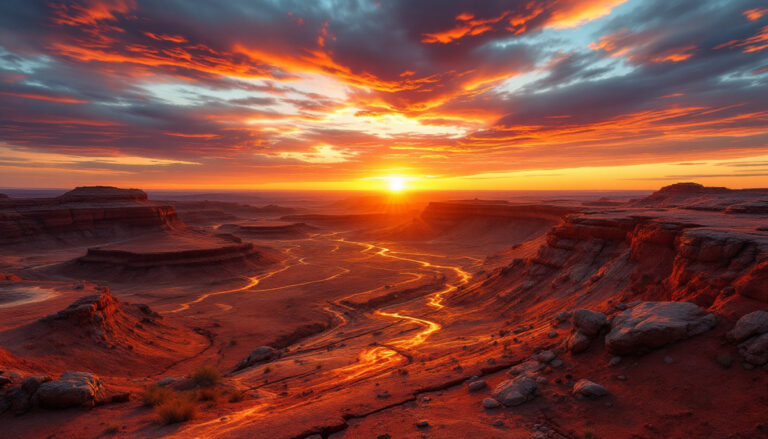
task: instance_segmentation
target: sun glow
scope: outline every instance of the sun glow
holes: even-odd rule
[[[393,177],[387,177],[388,190],[392,192],[401,192],[406,189],[405,179],[401,177]]]

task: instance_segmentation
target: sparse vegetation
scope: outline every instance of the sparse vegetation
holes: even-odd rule
[[[160,424],[165,425],[188,421],[194,418],[197,413],[197,408],[194,400],[188,398],[174,397],[156,407],[157,419]]]
[[[191,378],[195,385],[201,387],[209,387],[214,385],[218,383],[221,379],[221,375],[219,371],[216,367],[212,366],[201,366],[194,371]]]
[[[236,390],[230,395],[229,400],[230,403],[235,403],[240,402],[244,400],[246,396],[246,392],[242,390]]]
[[[265,374],[267,374],[271,372],[271,368],[270,367],[266,367],[263,372]]]
[[[110,435],[118,433],[120,430],[120,426],[116,424],[110,424],[105,428],[104,433]]]
[[[214,401],[214,402],[218,400],[220,395],[218,390],[211,388],[202,388],[197,391],[197,400],[200,401]]]
[[[234,338],[230,340],[229,344],[230,346],[234,346],[238,343],[236,339],[235,340]]]
[[[597,439],[597,437],[595,433],[590,429],[584,429],[583,431],[583,435],[584,439]]]
[[[726,369],[729,369],[732,365],[734,360],[731,354],[725,352],[717,355],[716,360],[720,365],[722,367]]]
[[[154,407],[159,406],[173,397],[173,392],[166,388],[154,384],[146,387],[142,392],[140,396],[144,405]]]

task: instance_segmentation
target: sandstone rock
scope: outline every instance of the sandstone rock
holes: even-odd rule
[[[561,311],[555,316],[555,320],[558,322],[563,322],[569,319],[571,315],[572,314],[566,311]]]
[[[621,361],[621,357],[617,356],[615,356],[611,358],[609,362],[609,365],[614,366],[618,365]]]
[[[558,368],[562,366],[564,364],[562,360],[558,358],[556,358],[550,362],[550,366],[554,368]]]
[[[32,397],[41,385],[45,382],[50,381],[50,378],[46,376],[32,376],[26,378],[22,381],[21,385],[7,389],[0,400],[0,413],[9,410],[15,414],[21,414],[26,412],[32,408]]]
[[[58,380],[50,381],[41,384],[34,395],[34,399],[42,406],[48,408],[65,408],[83,406],[91,406],[95,405],[96,400],[103,395],[103,387],[99,378],[92,374],[83,372],[65,372]]]
[[[582,379],[573,385],[573,394],[591,398],[598,398],[609,394],[606,388],[589,380],[585,379]]]
[[[11,384],[12,380],[9,378],[4,376],[0,376],[0,388],[1,388],[9,384]]]
[[[429,427],[429,422],[426,420],[421,420],[417,422],[416,425],[419,428],[425,428]]]
[[[517,365],[510,368],[509,373],[512,376],[523,374],[533,374],[545,368],[546,365],[536,360],[530,360]]]
[[[238,370],[271,360],[277,356],[277,351],[273,348],[269,346],[261,346],[253,350],[247,357],[240,361],[236,367],[236,370]]]
[[[567,346],[570,351],[574,353],[582,352],[588,349],[591,343],[592,338],[580,331],[576,331],[572,333],[567,342]]]
[[[572,323],[574,327],[586,335],[591,336],[595,336],[602,327],[606,325],[607,321],[605,314],[584,309],[579,309],[573,312]]]
[[[556,354],[550,350],[546,350],[541,352],[535,357],[541,362],[548,363],[555,359],[556,358]]]
[[[733,329],[728,334],[729,339],[738,342],[745,340],[750,337],[768,332],[768,312],[766,311],[758,310],[743,316],[739,319]]]
[[[705,332],[716,325],[716,318],[691,302],[644,302],[615,316],[612,323],[612,328],[605,340],[607,350],[616,355],[641,354],[655,348]]]
[[[516,406],[535,398],[538,387],[536,381],[525,375],[521,375],[516,378],[502,382],[494,388],[492,395],[494,399],[506,406]]]
[[[165,387],[173,385],[184,379],[181,377],[166,377],[157,381],[157,385],[161,387]]]
[[[768,333],[765,333],[759,336],[753,337],[742,343],[739,347],[739,352],[747,362],[753,365],[762,365],[768,363]]]
[[[484,408],[489,409],[494,409],[500,407],[501,405],[498,401],[492,398],[485,398],[482,404]]]
[[[469,382],[468,389],[469,391],[474,392],[484,389],[487,385],[485,381],[483,380],[478,380],[470,383]]]

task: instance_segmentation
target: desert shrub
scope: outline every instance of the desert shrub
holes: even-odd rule
[[[214,385],[218,383],[221,379],[221,375],[219,371],[216,367],[212,366],[201,366],[194,371],[191,378],[195,385],[202,387],[209,387]]]
[[[218,391],[214,389],[210,388],[202,388],[197,391],[197,401],[217,401],[220,395]]]
[[[720,364],[720,366],[726,369],[729,369],[732,365],[734,361],[732,355],[726,352],[727,353],[721,353],[716,357],[716,361]]]
[[[197,408],[194,400],[187,398],[175,397],[168,400],[155,408],[159,424],[165,425],[183,422],[193,419],[197,413]]]
[[[229,398],[229,402],[234,403],[240,402],[244,400],[246,396],[246,392],[241,390],[236,390],[231,394]]]
[[[169,389],[153,384],[145,387],[140,396],[142,401],[144,405],[154,407],[158,406],[167,401],[173,397],[173,392]]]
[[[118,433],[120,430],[120,426],[115,424],[110,424],[105,428],[104,433],[110,435]]]

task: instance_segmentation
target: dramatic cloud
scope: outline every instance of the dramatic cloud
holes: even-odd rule
[[[0,186],[68,186],[114,179],[137,186],[358,188],[374,186],[389,171],[414,176],[414,187],[505,188],[520,186],[521,177],[537,181],[579,175],[582,169],[642,166],[661,181],[677,174],[650,165],[686,161],[710,163],[695,173],[723,184],[731,182],[713,167],[716,161],[755,158],[768,152],[768,9],[760,0],[595,0],[506,2],[374,0],[266,1],[99,0],[57,1],[10,0],[0,3]],[[584,181],[582,186],[636,185],[639,180],[608,178],[601,182]],[[758,184],[761,172],[743,173],[736,185]]]

